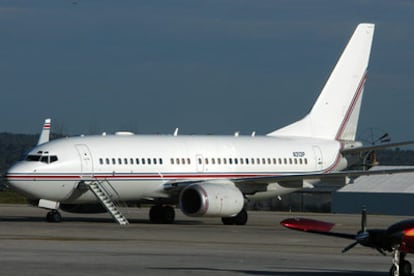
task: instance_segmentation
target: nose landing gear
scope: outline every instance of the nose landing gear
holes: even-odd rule
[[[60,212],[56,210],[52,210],[48,212],[46,218],[47,222],[53,222],[55,223],[60,222],[62,221],[62,217],[60,213],[58,213]]]

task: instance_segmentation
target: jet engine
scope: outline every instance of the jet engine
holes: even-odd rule
[[[244,197],[240,190],[232,182],[226,181],[221,182],[210,182],[194,184],[190,185],[182,190],[179,200],[179,203],[181,210],[185,215],[195,217],[207,216],[216,217],[231,217],[236,215],[243,209],[244,203]]]

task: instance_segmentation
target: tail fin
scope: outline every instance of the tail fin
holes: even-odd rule
[[[270,136],[300,136],[321,138],[343,140],[355,140],[363,92],[366,79],[366,75],[374,32],[374,24],[363,23],[358,25],[318,98],[310,112],[303,119],[268,134]]]
[[[39,139],[37,145],[39,145],[44,143],[49,142],[50,135],[51,119],[45,119],[41,133],[39,137]]]

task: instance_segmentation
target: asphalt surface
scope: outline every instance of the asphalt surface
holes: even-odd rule
[[[206,275],[297,275],[301,276],[328,275],[340,276],[345,275],[387,275],[391,262],[391,256],[384,257],[374,250],[358,246],[344,255],[340,251],[352,241],[287,230],[278,223],[285,218],[297,216],[336,222],[335,230],[352,233],[358,231],[360,223],[360,215],[282,213],[278,212],[249,212],[249,223],[244,226],[224,226],[218,218],[187,218],[177,210],[176,223],[171,225],[159,225],[148,223],[148,209],[127,209],[125,213],[131,223],[127,226],[120,226],[114,223],[108,214],[90,214],[86,215],[63,213],[64,221],[60,223],[45,223],[46,211],[32,207],[19,205],[0,205],[0,275]],[[397,217],[368,215],[368,228],[382,228],[407,217]]]

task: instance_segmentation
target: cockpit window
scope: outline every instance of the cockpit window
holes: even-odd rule
[[[55,155],[50,155],[46,154],[42,155],[35,154],[33,155],[28,155],[25,159],[25,161],[34,162],[39,162],[39,161],[44,163],[49,164],[57,161],[58,159],[59,158]],[[47,153],[46,151],[45,153]]]
[[[27,157],[26,155],[25,161],[36,161],[34,162],[40,161],[41,156],[39,155],[28,155]]]

